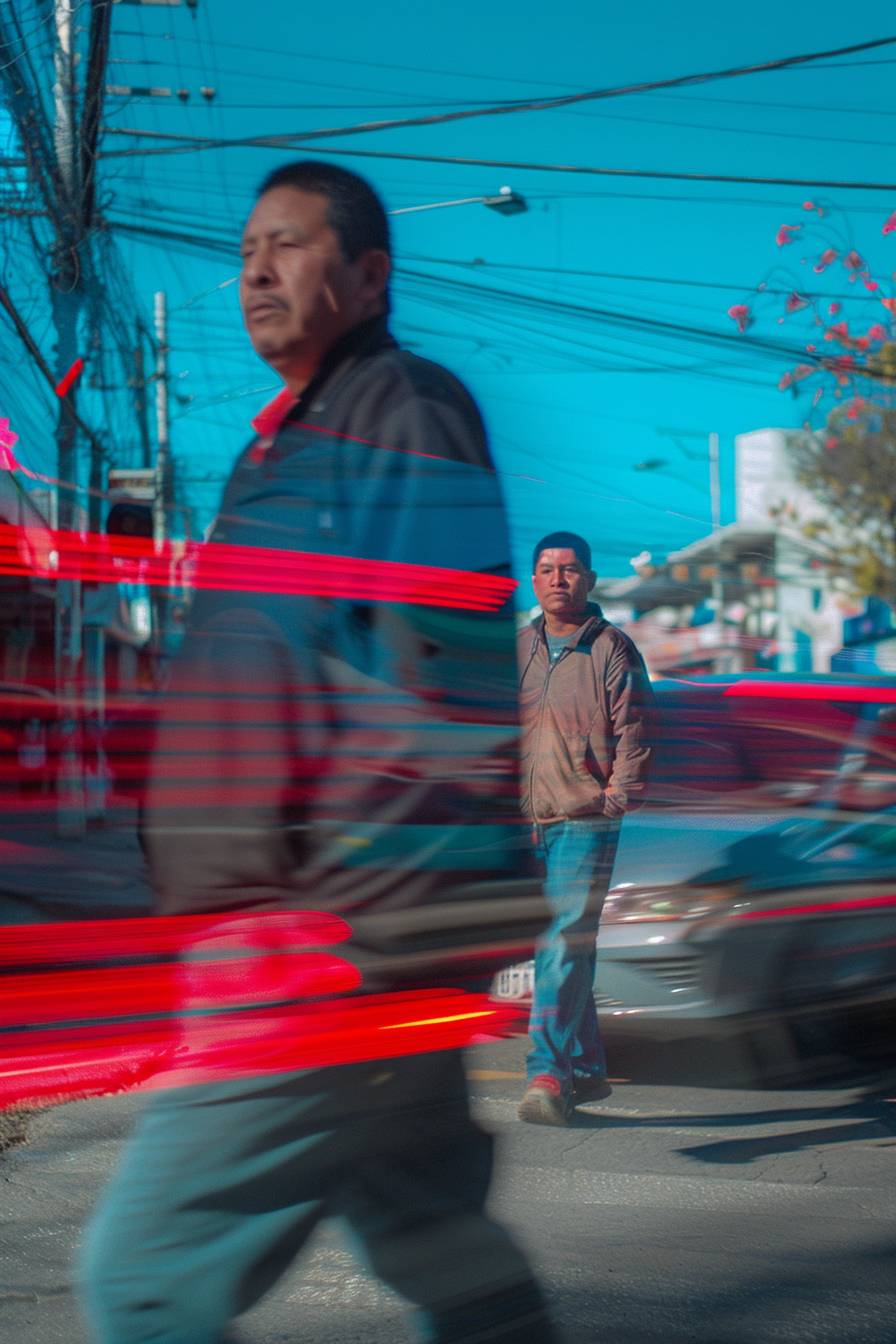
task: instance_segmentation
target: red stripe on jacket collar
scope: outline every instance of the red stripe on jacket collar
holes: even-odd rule
[[[296,403],[298,399],[288,387],[284,387],[268,404],[263,407],[251,421],[252,428],[261,436],[265,437],[275,435],[285,419]]]

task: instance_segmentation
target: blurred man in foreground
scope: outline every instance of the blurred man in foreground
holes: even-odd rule
[[[516,810],[516,690],[508,542],[501,496],[476,408],[463,387],[443,369],[400,351],[387,330],[390,244],[384,207],[363,180],[331,164],[297,163],[277,170],[264,182],[242,238],[241,304],[253,346],[287,384],[234,469],[194,584],[198,594],[159,729],[145,808],[145,843],[162,914],[247,912],[245,940],[265,953],[263,979],[280,1004],[311,995],[307,1016],[320,1024],[322,985],[300,950],[303,910],[337,916],[352,932],[330,969],[375,997],[432,985],[482,985],[539,919],[524,876],[525,846]],[[221,1344],[230,1322],[277,1282],[322,1217],[345,1218],[378,1275],[418,1307],[429,1338],[439,1341],[543,1341],[553,1337],[526,1261],[506,1232],[483,1212],[491,1170],[491,1141],[471,1121],[459,1052],[392,1055],[386,1043],[366,1062],[269,1074],[166,1091],[149,1104],[90,1233],[85,1259],[85,1298],[101,1344]],[[208,1022],[208,968],[232,956],[232,924],[222,922],[184,962],[184,1049]],[[283,911],[295,912],[295,936],[281,932]]]
[[[609,886],[623,814],[643,801],[649,760],[652,695],[642,658],[629,638],[605,619],[599,606],[587,600],[595,581],[589,544],[575,533],[557,531],[541,539],[533,553],[533,588],[543,613],[519,635],[523,729],[523,800],[543,863],[551,923],[536,951],[526,1091],[519,1108],[520,1119],[535,1123],[565,1126],[576,1103],[604,1098],[611,1093],[593,996],[598,922]]]

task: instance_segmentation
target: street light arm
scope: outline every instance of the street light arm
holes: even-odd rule
[[[477,203],[484,203],[488,198],[483,195],[473,197],[415,205],[393,209],[387,212],[391,215],[399,215],[448,207]]]
[[[470,204],[483,204],[501,214],[513,214],[525,212],[528,208],[525,198],[507,186],[502,186],[498,193],[487,194],[398,208],[388,211],[391,216]]]

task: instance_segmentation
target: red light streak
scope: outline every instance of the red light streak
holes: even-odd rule
[[[485,995],[449,990],[413,991],[311,1002],[283,1009],[262,1008],[138,1022],[109,1021],[95,1026],[53,1028],[0,1034],[0,1108],[44,1099],[103,1094],[124,1088],[151,1090],[345,1064],[462,1047],[519,1031],[522,1022],[519,1006],[494,1002]]]
[[[66,923],[0,927],[0,966],[49,965],[150,956],[174,956],[198,942],[214,937],[216,951],[271,950],[288,945],[298,947],[331,946],[348,940],[352,928],[338,916],[314,911],[265,911],[261,914],[243,912],[232,914],[159,916],[116,920],[71,921]]]
[[[271,912],[90,921],[0,929],[0,965],[14,969],[0,979],[0,1107],[137,1087],[155,1089],[457,1048],[521,1029],[519,1007],[451,988],[341,997],[361,984],[359,972],[348,962],[318,948],[346,941],[351,929],[343,920],[320,912]],[[190,959],[121,966],[101,964],[116,957],[172,956],[192,948]]]
[[[853,702],[896,702],[896,687],[874,687],[845,685],[836,683],[736,682],[722,691],[725,697],[794,699],[803,701],[810,700]]]
[[[24,975],[7,975],[0,980],[0,1028],[89,1019],[175,1013],[182,1002],[184,983],[188,978],[191,1009],[218,1009],[245,1006],[260,1007],[269,1002],[351,991],[361,985],[360,973],[348,963],[329,954],[303,952],[295,956],[241,957],[187,964],[179,962],[86,970],[38,971]]]
[[[451,458],[446,458],[443,454],[427,453],[420,450],[389,445],[370,439],[336,430],[306,421],[293,421],[295,427],[345,442],[354,443],[364,447],[369,447],[389,452],[393,452],[434,461],[451,462]],[[495,469],[491,466],[480,465],[478,469],[495,475]]]
[[[896,894],[871,897],[861,897],[828,902],[807,903],[790,906],[781,906],[770,909],[760,909],[748,911],[736,912],[735,917],[739,919],[760,919],[865,910],[896,908]]]
[[[29,529],[0,524],[0,575],[37,575],[46,579],[107,583],[126,581],[164,587],[184,585],[199,589],[352,599],[359,601],[381,601],[466,610],[498,611],[517,587],[516,580],[468,571],[398,562],[210,542],[157,543],[145,538],[110,537],[103,534],[41,530],[37,539],[41,554],[30,544]]]

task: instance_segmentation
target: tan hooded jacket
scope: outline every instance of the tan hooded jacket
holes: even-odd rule
[[[542,615],[522,630],[517,639],[521,673],[522,761],[523,806],[527,816],[540,824],[599,816],[618,818],[644,801],[654,728],[654,699],[643,660],[631,639],[605,619],[599,606],[589,602],[585,621],[571,637],[557,661],[551,666]]]

